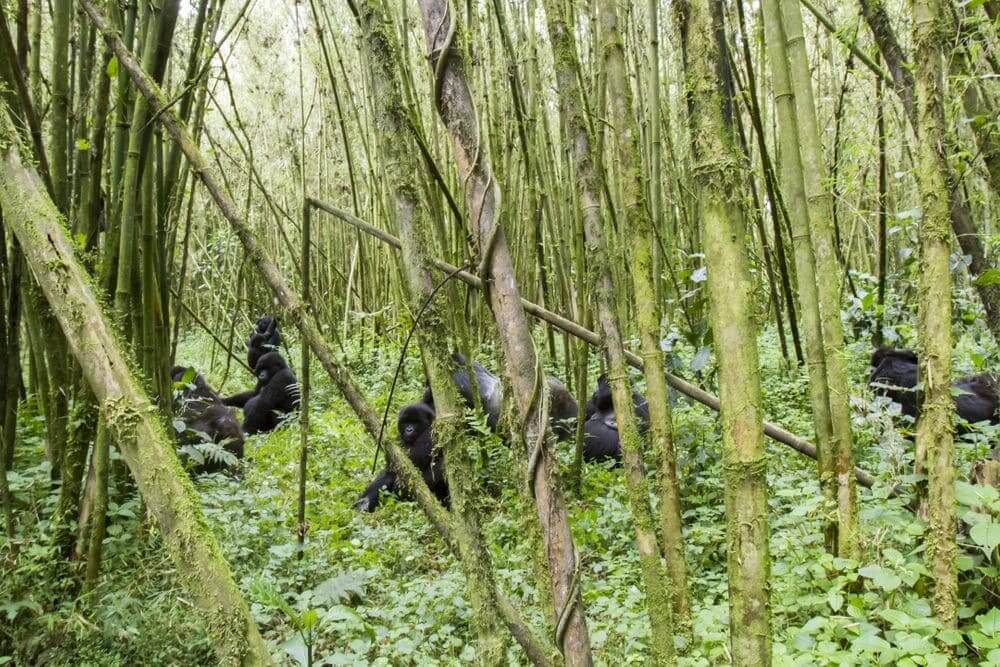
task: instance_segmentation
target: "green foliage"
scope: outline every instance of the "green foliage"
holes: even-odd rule
[[[473,661],[471,618],[460,568],[415,504],[388,497],[375,514],[359,514],[350,505],[370,478],[373,444],[322,373],[314,372],[306,546],[299,559],[295,514],[299,433],[294,421],[269,436],[250,438],[240,477],[217,474],[196,478],[207,520],[218,537],[273,654],[286,664],[319,665],[459,664]],[[862,492],[863,559],[858,563],[831,557],[822,546],[822,505],[813,462],[768,442],[775,665],[946,665],[943,647],[951,647],[958,665],[1000,664],[1000,616],[994,595],[1000,575],[1000,495],[993,489],[959,481],[961,615],[958,630],[940,629],[930,613],[930,577],[922,559],[925,527],[890,491],[911,470],[912,447],[898,435],[899,414],[863,389],[870,349],[863,340],[846,349],[849,374],[856,382],[853,401],[858,461],[880,479],[875,490]],[[113,483],[105,563],[95,594],[80,599],[71,579],[53,576],[54,551],[48,545],[49,520],[57,501],[43,461],[43,423],[29,405],[24,408],[15,469],[8,476],[19,514],[19,557],[1,537],[0,656],[21,665],[44,659],[56,664],[214,664],[213,650],[162,552],[157,535],[131,488]],[[589,465],[579,497],[569,497],[572,531],[583,556],[583,593],[597,662],[646,664],[650,648],[650,630],[643,599],[631,517],[619,469]],[[728,598],[720,439],[715,414],[672,396],[693,606],[693,637],[676,641],[682,665],[716,665],[728,662]],[[520,471],[510,449],[488,433],[481,417],[468,415],[484,495],[481,515],[501,587],[535,627],[542,627],[529,533],[533,514],[517,492]],[[782,361],[773,330],[760,336],[764,399],[768,416],[804,435],[810,435],[806,374]],[[375,406],[384,407],[396,361],[394,350],[363,351],[349,340],[346,357]],[[956,443],[959,469],[984,456],[997,435],[991,427],[978,427]],[[386,437],[392,437],[394,410],[421,394],[419,358],[410,357],[393,400]],[[971,326],[956,345],[970,371],[996,357],[993,345],[982,345]],[[181,345],[180,360],[202,370],[211,384],[221,371],[210,368],[208,340],[195,337]],[[701,349],[671,334],[671,366],[688,369]],[[252,380],[244,373],[231,373],[223,389],[236,390]],[[701,368],[703,383],[711,388],[716,361],[709,357]],[[562,446],[558,457],[566,473],[572,460],[571,446]],[[901,313],[892,326],[905,330],[902,312],[890,301],[886,312]],[[513,642],[508,657],[511,664],[526,664]]]

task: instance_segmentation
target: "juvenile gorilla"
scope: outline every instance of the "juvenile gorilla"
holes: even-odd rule
[[[599,462],[608,460],[621,461],[620,441],[612,397],[611,387],[606,375],[602,374],[598,379],[597,386],[585,409],[583,456],[586,462]],[[649,427],[649,417],[648,404],[645,397],[634,391],[632,395],[636,414],[639,420],[640,433],[645,434]]]
[[[449,492],[444,473],[443,455],[433,449],[431,427],[435,418],[435,412],[422,401],[405,407],[400,411],[397,420],[400,443],[407,453],[412,463],[421,473],[426,484],[442,503],[448,505]],[[381,492],[394,493],[402,498],[409,498],[409,494],[400,481],[397,474],[390,466],[383,469],[367,487],[354,504],[355,508],[367,512],[373,512],[379,505]]]
[[[212,441],[219,444],[238,458],[242,458],[244,453],[244,437],[239,423],[232,411],[224,405],[216,392],[208,385],[201,374],[188,367],[176,366],[170,371],[174,385],[181,384],[179,394],[175,399],[175,410],[178,417],[185,423],[186,429],[179,437],[180,444],[189,445],[199,444],[204,439],[198,434],[205,434]],[[222,468],[220,461],[207,461],[198,469],[213,472]]]
[[[553,431],[559,439],[566,439],[572,434],[578,413],[577,403],[568,390],[558,379],[549,376],[547,380],[550,398],[549,415]],[[487,426],[496,434],[502,406],[503,387],[500,378],[486,369],[479,362],[474,362],[473,369],[482,405],[487,417]],[[457,352],[451,356],[455,367],[453,379],[467,407],[474,407],[473,397],[466,367],[467,363],[465,357]],[[433,408],[434,400],[431,388],[427,386],[421,402]]]
[[[871,365],[873,370],[868,384],[877,392],[900,404],[903,413],[916,419],[920,413],[921,393],[916,389],[918,382],[918,360],[914,351],[880,347],[873,352]],[[988,374],[976,374],[954,380],[953,386],[960,391],[953,398],[958,415],[970,423],[985,421],[997,423],[997,410],[1000,400],[994,378]]]
[[[283,417],[296,409],[299,401],[299,392],[297,379],[279,352],[268,352],[259,358],[255,367],[257,383],[254,389],[223,399],[225,405],[243,408],[244,415],[243,430],[248,435],[271,431],[277,427]]]
[[[264,316],[258,319],[247,343],[247,360],[250,368],[255,369],[257,363],[261,356],[278,348],[281,344],[281,337],[279,332],[277,319],[272,316]]]

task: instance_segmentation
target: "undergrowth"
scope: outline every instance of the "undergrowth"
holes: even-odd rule
[[[375,514],[359,514],[351,505],[370,478],[375,447],[323,373],[314,371],[308,491],[308,538],[300,559],[295,537],[299,431],[296,422],[248,442],[247,455],[239,475],[207,475],[196,480],[206,514],[274,656],[288,664],[457,664],[473,661],[474,653],[464,581],[454,558],[414,504],[389,498]],[[860,489],[864,557],[856,563],[825,554],[816,464],[780,444],[768,441],[774,650],[777,665],[945,665],[949,659],[940,647],[951,646],[958,664],[1000,664],[1000,610],[994,609],[1000,524],[993,518],[1000,504],[996,491],[959,483],[961,615],[958,631],[938,628],[929,606],[931,579],[923,563],[924,526],[890,491],[899,482],[911,482],[912,449],[893,426],[906,426],[897,412],[864,390],[870,347],[859,341],[845,350],[854,386],[854,422],[857,462],[879,478],[874,490]],[[59,561],[49,546],[50,520],[58,492],[43,461],[43,425],[31,403],[22,409],[15,468],[8,474],[18,513],[17,555],[6,538],[0,538],[0,664],[214,665],[212,647],[175,575],[177,565],[166,558],[156,531],[137,497],[120,481],[114,482],[103,570],[96,591],[82,598],[75,585],[80,563]],[[569,494],[571,524],[583,558],[583,593],[595,659],[600,664],[643,664],[649,659],[649,636],[630,515],[620,471],[592,465],[585,468],[581,494]],[[684,666],[728,663],[726,545],[718,426],[713,412],[672,396],[694,616],[692,636],[677,639]],[[473,424],[484,452],[482,517],[501,587],[536,627],[543,627],[527,535],[532,514],[518,497],[519,469],[510,452],[478,422]],[[782,361],[773,332],[761,336],[764,400],[768,417],[802,436],[811,437],[805,370]],[[359,384],[380,411],[386,403],[397,351],[361,352],[347,346]],[[997,438],[989,427],[975,430],[958,444],[960,478]],[[179,361],[200,367],[212,383],[219,369],[208,367],[209,341],[195,336],[182,344]],[[995,353],[967,334],[958,344],[957,360],[972,360],[969,372],[989,363]],[[409,359],[391,411],[420,395],[418,359]],[[684,368],[698,352],[674,343],[675,367]],[[238,389],[252,380],[233,370],[223,389]],[[508,661],[523,665],[526,659],[512,641]],[[572,457],[566,446],[558,455],[568,476]],[[698,371],[712,382],[712,360]],[[297,349],[289,357],[300,367]]]

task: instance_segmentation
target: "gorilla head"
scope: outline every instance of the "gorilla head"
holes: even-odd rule
[[[250,368],[255,369],[257,363],[261,356],[278,348],[281,344],[281,337],[279,332],[277,318],[270,316],[264,316],[258,319],[246,345],[248,353],[247,360]]]
[[[423,445],[429,440],[431,427],[435,419],[435,414],[433,409],[421,402],[418,402],[404,407],[399,413],[397,419],[397,426],[402,447],[409,449],[417,445],[419,440]],[[422,438],[426,434],[428,438]]]

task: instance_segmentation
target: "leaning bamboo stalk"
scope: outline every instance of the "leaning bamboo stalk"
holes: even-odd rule
[[[601,346],[601,339],[599,334],[582,326],[576,322],[523,299],[521,304],[526,312],[555,326],[595,347]],[[314,206],[382,241],[394,249],[400,249],[400,241],[392,235],[368,224],[349,213],[324,202],[310,199]],[[816,446],[804,439],[771,422],[763,421],[763,431],[765,435],[813,459],[817,456]],[[667,382],[673,388],[693,400],[717,412],[720,408],[719,398],[674,374],[666,373]],[[477,289],[483,288],[480,278],[466,271],[457,271],[456,278]],[[861,468],[855,467],[855,476],[859,484],[867,488],[874,487],[875,479]],[[626,350],[625,355],[629,366],[641,371],[644,367],[643,361],[638,355]],[[432,260],[433,267],[445,273],[454,273],[458,268],[444,261]]]
[[[132,375],[120,346],[104,318],[93,285],[77,261],[62,218],[24,152],[6,108],[0,110],[0,197],[6,221],[20,241],[24,255],[52,310],[87,381],[103,410],[105,422],[133,475],[141,493],[162,532],[166,546],[177,566],[177,576],[194,597],[222,663],[246,665],[271,664],[270,656],[215,538],[206,527],[198,499],[151,402]]]
[[[81,0],[81,6],[115,52],[121,66],[132,79],[139,91],[150,100],[157,112],[153,114],[178,144],[191,166],[191,170],[198,176],[243,245],[247,256],[251,258],[283,308],[283,321],[296,325],[302,335],[303,343],[309,346],[373,439],[378,439],[381,428],[381,420],[361,394],[349,373],[335,356],[332,348],[324,339],[314,318],[306,312],[301,299],[289,286],[244,219],[238,214],[236,205],[224,191],[215,173],[211,171],[184,124],[179,121],[161,90],[141,68],[133,54],[128,50],[103,14],[96,9],[91,0]],[[411,489],[418,503],[448,545],[455,550],[454,526],[448,514],[422,481],[421,476],[397,443],[387,439],[383,444],[387,456]],[[531,630],[509,599],[498,594],[497,603],[504,622],[521,644],[530,635]]]

